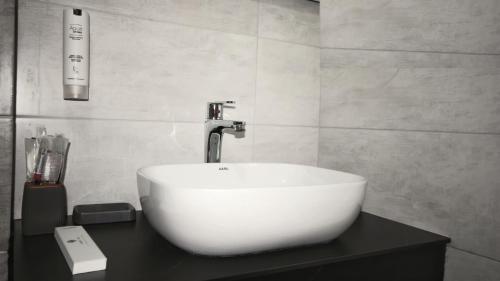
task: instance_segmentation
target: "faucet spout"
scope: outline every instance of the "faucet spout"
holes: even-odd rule
[[[222,141],[224,133],[236,133],[245,132],[246,128],[246,123],[242,121],[222,120],[206,120],[205,125],[205,163],[220,163],[221,159]]]

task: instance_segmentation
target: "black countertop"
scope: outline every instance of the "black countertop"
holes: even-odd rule
[[[258,254],[233,257],[208,257],[193,255],[175,247],[155,232],[142,214],[138,212],[136,222],[94,225],[84,226],[87,231],[108,258],[107,270],[75,275],[71,274],[52,234],[27,237],[22,237],[21,221],[17,220],[14,227],[13,272],[13,281],[30,280],[49,280],[53,281],[74,280],[115,280],[119,281],[136,280],[144,280],[153,281],[158,280],[195,281],[228,278],[248,277],[333,263],[438,244],[442,245],[450,242],[448,238],[366,213],[361,213],[357,220],[348,230],[335,240],[326,244],[302,247]]]

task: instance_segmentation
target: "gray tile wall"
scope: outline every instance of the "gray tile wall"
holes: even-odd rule
[[[365,176],[369,181],[364,210],[451,237],[453,242],[449,248],[445,279],[451,281],[500,280],[500,218],[500,188],[500,81],[499,2],[494,0],[480,1],[420,1],[414,0],[392,1],[370,0],[365,1],[323,0],[321,4],[321,87],[319,147],[319,166],[353,172]]]
[[[0,280],[4,281],[8,280],[8,269],[7,265],[8,259],[8,253],[6,252],[0,252]]]
[[[0,0],[0,116],[11,116],[12,112],[13,74],[12,73],[13,66],[14,40],[15,18],[15,0]]]
[[[316,164],[319,125],[320,66],[319,31],[319,5],[305,0],[260,1],[256,0],[225,0],[215,1],[167,0],[146,4],[132,0],[120,1],[20,0],[19,23],[18,65],[16,190],[14,216],[19,219],[21,213],[22,183],[24,179],[23,138],[31,136],[37,125],[45,125],[50,133],[62,132],[72,140],[66,181],[70,212],[75,204],[117,201],[128,201],[140,209],[136,187],[135,170],[141,166],[165,163],[186,163],[201,162],[203,157],[203,126],[206,102],[216,100],[237,100],[236,109],[226,109],[226,118],[247,121],[248,125],[245,138],[224,137],[223,160],[230,162],[266,161]],[[62,100],[61,53],[62,10],[72,5],[88,8],[91,19],[91,53],[90,102],[72,102]],[[302,111],[307,106],[307,115]]]
[[[328,32],[322,32],[321,36],[322,46],[332,48],[345,48],[389,50],[425,51],[500,54],[500,38],[499,34],[500,24],[498,17],[500,13],[500,3],[496,0],[483,0],[479,1],[469,0],[360,0],[356,1],[346,0],[326,0],[321,2],[321,27]]]
[[[292,0],[260,0],[259,27],[259,36],[266,38],[270,38],[307,45],[320,46],[320,22],[318,17],[320,9],[319,5],[308,3],[308,1]]]
[[[10,230],[11,204],[12,174],[12,149],[13,115],[12,102],[14,85],[13,80],[15,24],[15,0],[0,0],[0,281],[7,280],[8,274],[8,255]]]
[[[10,232],[10,216],[11,202],[12,176],[12,144],[13,134],[12,136],[13,123],[12,118],[4,117],[0,117],[0,251],[8,251],[8,243]]]
[[[9,243],[10,229],[11,207],[12,171],[12,139],[13,119],[10,117],[1,116],[0,119],[0,281],[7,280],[7,266]]]

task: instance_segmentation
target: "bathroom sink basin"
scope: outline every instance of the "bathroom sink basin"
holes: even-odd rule
[[[190,252],[204,255],[227,256],[258,252],[330,241],[338,236],[350,226],[359,214],[365,193],[366,181],[363,177],[343,172],[301,165],[265,163],[229,164],[217,163],[201,164],[160,165],[142,168],[137,171],[138,190],[143,211],[148,220],[156,231],[175,245]]]

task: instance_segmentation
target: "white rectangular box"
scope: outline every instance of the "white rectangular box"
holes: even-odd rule
[[[55,238],[63,254],[72,273],[72,274],[76,274],[95,271],[104,270],[106,269],[106,265],[107,259],[101,251],[82,226],[67,226],[63,227],[55,227]]]

